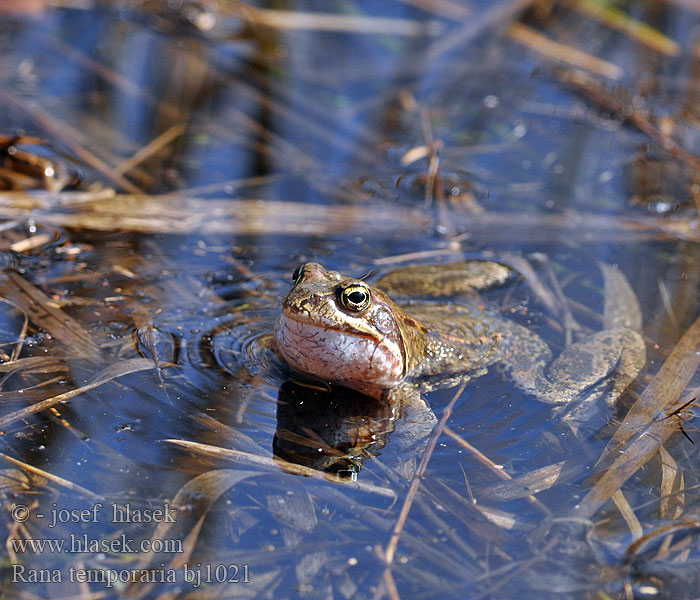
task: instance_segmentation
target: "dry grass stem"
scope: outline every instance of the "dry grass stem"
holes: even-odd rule
[[[4,429],[18,421],[67,401],[119,377],[136,372],[155,368],[153,361],[141,358],[124,360],[106,368],[98,373],[91,383],[37,402],[27,407],[7,414],[0,418],[0,429]]]
[[[450,244],[449,247],[442,249],[413,252],[398,255],[379,258],[373,260],[373,264],[378,265],[391,265],[399,263],[441,257],[454,257],[456,260],[462,257],[461,250],[457,244]]]
[[[371,206],[317,205],[311,214],[306,203],[288,201],[184,198],[176,194],[154,196],[121,194],[102,190],[92,195],[84,192],[55,194],[47,193],[8,192],[0,193],[0,217],[9,219],[33,217],[46,224],[75,229],[90,229],[104,231],[120,230],[147,233],[180,233],[262,235],[283,234],[287,235],[332,234],[358,229],[368,235],[425,227],[431,220],[422,209],[411,209],[388,206]],[[452,224],[470,234],[471,240],[510,241],[516,233],[520,239],[532,241],[551,241],[554,236],[589,242],[614,238],[620,243],[627,241],[680,239],[690,241],[700,241],[700,232],[695,221],[688,217],[623,216],[584,214],[536,214],[485,212],[478,214],[453,211],[448,215]],[[34,213],[41,206],[41,214]]]
[[[96,362],[101,360],[101,350],[95,343],[90,335],[81,325],[62,310],[54,306],[50,299],[44,293],[18,274],[13,272],[8,272],[4,279],[0,278],[0,293],[4,299],[10,302],[21,311],[25,312],[31,323],[49,333],[73,354],[84,357]]]
[[[467,382],[464,382],[457,390],[444,410],[442,417],[434,428],[420,462],[413,477],[408,491],[385,551],[385,557],[388,569],[393,562],[398,545],[399,540],[422,480],[439,438],[443,432],[454,406],[466,387]]]
[[[13,243],[10,247],[12,251],[20,253],[39,248],[53,240],[53,236],[49,234],[43,233],[28,237],[22,240]]]
[[[680,48],[677,43],[650,26],[631,17],[607,3],[596,0],[577,0],[570,3],[573,9],[601,22],[610,27],[618,30],[650,48],[669,56],[677,56],[680,52]]]
[[[513,477],[503,470],[503,467],[495,463],[480,451],[454,432],[449,427],[445,426],[444,431],[447,435],[456,441],[460,445],[466,449],[478,460],[485,465],[499,478],[506,481],[512,481]],[[526,498],[541,511],[548,515],[552,512],[544,505],[532,494],[527,494]],[[557,481],[555,476],[554,481]]]
[[[325,480],[338,481],[345,486],[387,497],[393,498],[397,495],[393,490],[376,486],[362,482],[349,482],[335,478],[331,475],[322,473],[314,469],[288,462],[278,458],[270,458],[236,450],[218,447],[186,440],[170,439],[165,439],[164,442],[185,448],[198,455],[223,460],[231,461],[245,465],[266,468],[277,472],[281,470],[293,474]]]
[[[643,535],[643,529],[632,508],[629,504],[622,491],[619,488],[612,496],[611,498],[615,504],[629,528],[633,538],[637,539]]]
[[[685,501],[685,496],[683,492],[683,475],[679,470],[677,462],[665,448],[661,445],[660,450],[660,454],[662,470],[662,477],[660,489],[659,510],[660,517],[666,519],[679,519],[683,512],[682,506]]]
[[[666,409],[677,404],[681,395],[700,365],[700,318],[698,318],[683,336],[650,383],[629,411],[598,461],[598,465],[608,465],[600,478],[577,506],[573,510],[570,516],[589,518],[640,468],[651,459],[670,436],[678,431],[678,426],[674,419],[655,420]],[[679,401],[681,405],[692,399],[693,395]]]
[[[439,22],[435,21],[424,22],[398,18],[392,18],[356,15],[350,15],[284,10],[260,9],[241,2],[237,2],[241,9],[232,9],[238,17],[254,25],[282,30],[301,30],[378,35],[396,35],[407,36],[438,35],[442,29]]]
[[[526,46],[532,50],[551,60],[566,63],[571,66],[578,67],[613,80],[620,80],[624,74],[622,68],[608,61],[601,59],[568,45],[554,41],[532,28],[520,23],[512,23],[507,31],[510,38]]]
[[[31,474],[39,476],[71,491],[80,493],[92,499],[100,500],[103,497],[83,487],[68,480],[52,474],[48,472],[4,454],[0,453],[0,458],[18,467]]]
[[[186,127],[180,123],[171,127],[166,131],[158,136],[148,144],[142,148],[132,156],[119,164],[115,167],[114,172],[122,175],[127,173],[140,163],[146,160],[163,149],[176,139],[185,133]]]
[[[659,537],[663,536],[687,529],[696,529],[700,528],[700,521],[696,520],[689,520],[685,521],[681,521],[662,526],[651,531],[645,534],[630,544],[627,551],[628,557],[632,558],[643,550],[644,546]]]

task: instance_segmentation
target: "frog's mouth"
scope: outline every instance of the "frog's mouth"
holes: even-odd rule
[[[386,389],[398,385],[404,377],[404,362],[401,348],[394,342],[386,337],[378,339],[359,332],[350,332],[317,325],[297,318],[283,311],[275,326],[274,339],[276,350],[293,369],[313,375],[329,382],[364,390],[371,389]]]

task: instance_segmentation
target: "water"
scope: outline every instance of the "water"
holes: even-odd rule
[[[679,431],[623,487],[624,497],[581,519],[575,509],[593,487],[599,457],[625,414],[698,315],[698,239],[692,165],[564,81],[554,66],[507,35],[507,3],[446,4],[431,14],[408,3],[284,4],[282,9],[341,13],[359,18],[362,33],[272,28],[246,26],[223,7],[193,3],[177,13],[156,2],[43,10],[30,17],[0,7],[0,46],[3,50],[0,132],[44,136],[51,148],[26,147],[54,159],[84,180],[137,195],[130,199],[34,196],[33,212],[3,191],[1,245],[5,255],[0,327],[2,360],[35,359],[2,373],[2,511],[8,537],[3,565],[3,594],[45,597],[156,597],[164,594],[269,598],[694,598],[697,590],[697,450]],[[548,290],[557,282],[582,330],[599,330],[605,298],[598,262],[617,265],[640,299],[648,363],[617,409],[597,412],[575,435],[561,413],[523,393],[497,367],[465,386],[436,389],[426,398],[438,418],[451,411],[432,451],[384,404],[341,389],[331,394],[290,380],[290,370],[268,349],[268,339],[295,267],[309,259],[358,278],[373,270],[375,279],[399,265],[495,257],[525,258]],[[681,45],[677,56],[666,56],[580,14],[557,9],[551,22],[528,16],[524,24],[620,66],[620,85],[640,97],[645,115],[663,116],[683,151],[698,154],[694,111],[694,12],[676,6],[632,2],[624,13],[653,24]],[[481,295],[479,301],[539,333],[557,355],[566,345],[567,325],[525,275]],[[57,311],[53,320],[31,304],[9,271],[18,272]],[[87,389],[35,412],[14,412],[81,387]],[[36,247],[9,253],[11,245],[43,232],[48,237]],[[456,18],[474,26],[462,43],[446,44],[460,26]],[[20,548],[24,539],[50,540],[62,547]],[[378,33],[367,33],[377,16],[391,18]],[[428,166],[430,152],[439,159],[436,181]],[[413,479],[427,450],[430,458],[420,479]],[[697,438],[691,411],[683,429]]]

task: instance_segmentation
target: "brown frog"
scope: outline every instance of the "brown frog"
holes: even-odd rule
[[[361,279],[346,277],[311,261],[299,267],[293,275],[294,286],[284,299],[281,314],[274,329],[274,345],[278,354],[296,371],[333,384],[340,384],[376,398],[416,397],[415,391],[428,389],[447,380],[459,381],[484,374],[489,365],[500,363],[517,386],[541,401],[553,404],[566,404],[578,399],[600,398],[604,393],[611,404],[638,374],[645,362],[645,344],[623,310],[606,310],[605,329],[571,345],[554,360],[548,346],[537,334],[496,314],[454,304],[418,303],[396,304],[379,286],[407,292],[405,284],[396,285],[396,276],[390,274],[380,279],[374,288]],[[444,285],[446,269],[454,271],[455,264],[404,269],[409,281],[418,279],[420,290],[429,289],[432,280],[438,287]],[[507,268],[489,261],[478,261],[477,271],[487,282],[502,281],[505,274],[489,271]],[[613,280],[628,298],[634,296],[624,276],[610,267],[601,264],[606,283]]]

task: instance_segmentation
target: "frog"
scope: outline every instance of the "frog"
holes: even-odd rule
[[[640,372],[646,362],[646,346],[640,333],[641,317],[628,316],[629,311],[606,308],[604,328],[568,346],[555,358],[547,343],[536,333],[491,309],[453,302],[430,302],[392,299],[387,290],[395,297],[404,296],[414,287],[423,293],[435,285],[433,296],[440,296],[446,286],[454,293],[455,264],[406,267],[402,275],[388,274],[371,285],[363,278],[348,277],[314,262],[307,262],[294,270],[292,288],[283,299],[281,313],[274,327],[273,343],[276,353],[299,375],[329,384],[344,386],[376,399],[390,402],[405,411],[423,401],[420,411],[429,410],[424,404],[422,393],[440,386],[455,384],[483,375],[494,365],[500,366],[518,388],[539,401],[560,407],[605,397],[607,404],[613,404]],[[506,281],[509,269],[502,264],[491,261],[471,261],[478,263],[477,276],[488,285]],[[601,264],[606,286],[617,290],[619,295],[636,300],[627,280],[617,269]],[[461,281],[461,288],[470,290],[471,281]],[[434,417],[427,422],[428,429],[435,423]]]

